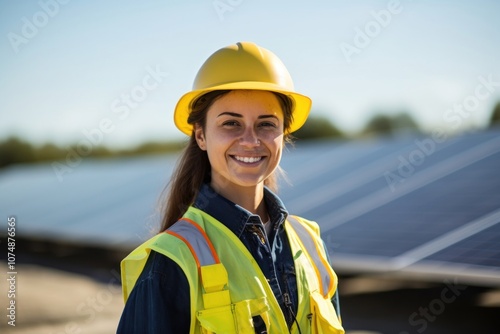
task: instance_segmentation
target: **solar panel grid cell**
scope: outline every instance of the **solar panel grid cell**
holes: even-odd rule
[[[457,263],[461,263],[495,267],[500,268],[500,219],[497,224],[485,230],[473,235],[468,238],[453,245],[426,258],[425,260],[439,261]]]

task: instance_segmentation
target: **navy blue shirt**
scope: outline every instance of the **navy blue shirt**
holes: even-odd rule
[[[284,223],[288,214],[281,200],[267,188],[265,188],[264,200],[270,217],[271,231],[267,236],[259,216],[226,199],[215,192],[208,184],[204,184],[200,190],[193,206],[205,212],[229,228],[243,243],[255,259],[267,279],[282,310],[289,327],[293,324],[298,305],[297,286],[293,258],[284,227]],[[191,318],[189,288],[188,282],[181,268],[172,260],[167,257],[152,251],[144,268],[126,303],[117,331],[119,333],[189,333]],[[258,334],[266,330],[260,318],[254,318],[254,325]],[[336,293],[332,301],[338,313],[338,299]]]

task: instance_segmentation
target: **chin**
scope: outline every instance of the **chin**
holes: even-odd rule
[[[233,179],[233,183],[239,186],[244,187],[254,187],[259,186],[264,184],[265,178],[263,177],[256,177],[254,178],[237,178]]]

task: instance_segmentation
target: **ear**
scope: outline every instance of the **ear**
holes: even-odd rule
[[[199,124],[195,124],[194,127],[195,138],[198,145],[200,149],[206,151],[206,142],[204,134],[203,129]]]

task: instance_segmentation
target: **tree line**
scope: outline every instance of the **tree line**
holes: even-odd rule
[[[27,141],[16,137],[11,137],[0,143],[0,168],[13,164],[20,163],[33,163],[64,160],[70,150],[77,151],[76,145],[72,145],[63,147],[51,143],[47,143],[38,147]],[[97,158],[109,158],[150,154],[175,152],[181,150],[184,145],[184,141],[173,141],[171,142],[148,142],[134,148],[117,150],[104,146],[93,147],[91,153],[87,156]]]

